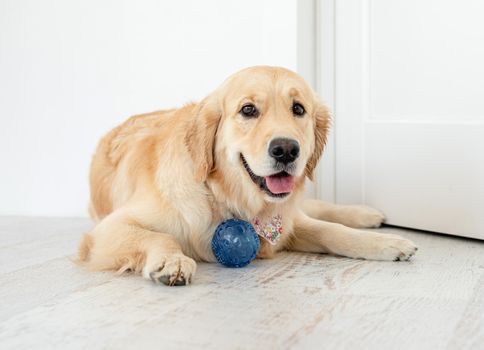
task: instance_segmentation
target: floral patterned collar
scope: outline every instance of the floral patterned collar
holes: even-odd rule
[[[273,245],[277,243],[282,233],[282,218],[280,214],[274,216],[268,221],[263,221],[256,217],[252,222],[254,228],[258,235],[262,237],[268,242]]]

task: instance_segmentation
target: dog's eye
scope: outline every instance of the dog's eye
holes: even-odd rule
[[[251,104],[249,104],[244,106],[243,106],[240,112],[244,117],[253,118],[254,118],[258,117],[259,113],[259,112],[255,106]]]
[[[303,106],[302,105],[298,103],[294,103],[292,107],[293,114],[297,116],[303,116],[305,114],[305,110]]]

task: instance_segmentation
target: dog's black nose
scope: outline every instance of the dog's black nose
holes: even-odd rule
[[[296,140],[285,138],[276,138],[270,142],[269,147],[269,155],[279,162],[286,164],[293,162],[299,155],[300,149],[299,144]]]

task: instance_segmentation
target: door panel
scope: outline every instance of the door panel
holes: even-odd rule
[[[364,197],[365,202],[383,210],[389,223],[396,225],[478,238],[483,238],[484,202],[484,168],[483,155],[475,147],[484,148],[484,125],[473,125],[425,123],[389,123],[377,122],[365,124]]]
[[[370,115],[371,119],[418,121],[424,120],[453,121],[484,121],[484,24],[482,18],[484,11],[484,2],[480,0],[404,0],[372,0],[367,3],[368,17],[366,23],[368,27],[369,80],[371,108]]]
[[[480,19],[484,9],[484,2],[476,0],[419,1],[415,0],[339,0],[335,3],[335,97],[334,102],[336,163],[336,201],[342,203],[365,203],[381,209],[387,216],[390,224],[484,239],[484,63],[484,22]]]

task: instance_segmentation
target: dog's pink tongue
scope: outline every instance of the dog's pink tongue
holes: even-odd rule
[[[267,186],[270,191],[275,194],[288,193],[292,191],[293,190],[295,181],[293,176],[267,176],[269,177],[265,177],[266,183]]]

